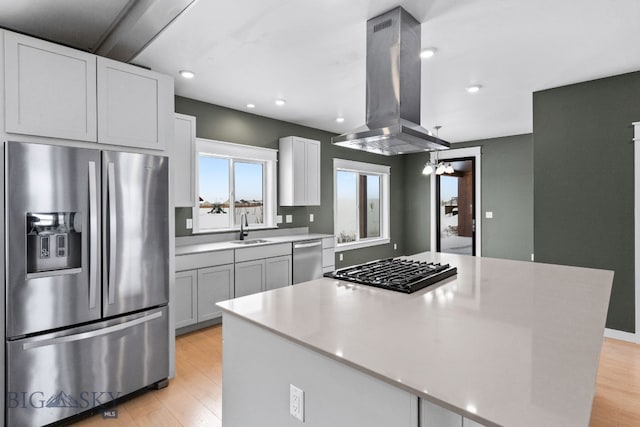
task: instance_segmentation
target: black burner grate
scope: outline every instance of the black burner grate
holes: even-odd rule
[[[456,268],[446,264],[439,264],[396,258],[388,258],[342,269],[325,274],[326,277],[349,281],[356,283],[378,287],[406,293],[411,293],[458,273]]]

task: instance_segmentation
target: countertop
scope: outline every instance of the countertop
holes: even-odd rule
[[[293,235],[288,235],[261,237],[254,237],[250,236],[245,239],[249,240],[256,239],[266,240],[267,242],[247,245],[233,243],[230,241],[210,243],[187,244],[179,246],[176,246],[175,255],[177,256],[232,249],[238,249],[262,246],[274,244],[300,241],[326,238],[334,236],[330,234],[297,234]]]
[[[479,422],[509,426],[588,426],[613,276],[611,271],[437,253],[423,253],[409,258],[450,264],[458,268],[458,274],[439,283],[410,295],[326,278],[218,303],[225,312],[230,312],[289,339]]]

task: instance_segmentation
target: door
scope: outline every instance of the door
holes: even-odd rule
[[[6,132],[90,141],[95,142],[97,138],[96,109],[96,57],[91,54],[33,38],[5,31],[5,52]]]
[[[100,238],[99,234],[100,206],[100,152],[96,150],[26,143],[8,142],[6,146],[6,215],[7,236],[6,240],[7,274],[6,329],[9,338],[90,321],[100,318],[100,295],[99,291],[100,269]]]
[[[450,159],[445,162],[451,164],[454,172],[436,175],[436,198],[437,202],[436,217],[438,234],[437,243],[437,251],[442,252],[471,255],[475,255],[475,158],[468,158]]]
[[[286,256],[275,257],[266,259],[266,276],[265,289],[268,290],[276,289],[281,287],[290,286],[292,283],[292,255],[284,255]]]
[[[178,271],[175,275],[175,296],[172,302],[175,312],[175,328],[177,329],[197,323],[198,283],[198,270],[188,270],[186,271]]]
[[[173,81],[171,77],[138,67],[101,57],[97,57],[98,142],[103,143],[161,150],[165,148],[168,139],[172,138],[174,125],[173,120]]]
[[[235,262],[235,285],[234,298],[240,297],[264,291],[265,278],[266,276],[265,267],[266,269],[265,259],[251,261],[239,262]]]
[[[233,298],[234,278],[234,264],[198,269],[197,313],[197,318],[198,322],[214,319],[222,316],[222,310],[216,306],[216,303]]]
[[[105,317],[116,315],[163,304],[168,301],[169,273],[169,248],[168,161],[167,157],[108,151],[104,151],[102,156],[103,239],[103,312]]]

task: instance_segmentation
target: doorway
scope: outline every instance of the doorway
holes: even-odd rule
[[[475,179],[476,174],[475,157],[448,158],[446,162],[452,165],[453,172],[436,175],[436,227],[437,233],[436,250],[440,252],[470,255],[476,255],[476,209],[475,190],[476,186]]]

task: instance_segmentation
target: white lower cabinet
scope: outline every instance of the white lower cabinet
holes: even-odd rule
[[[234,270],[233,265],[225,265],[215,267],[200,269],[198,271],[197,317],[198,322],[214,319],[222,316],[222,310],[216,306],[216,303],[233,298],[234,276]]]
[[[189,271],[182,271],[176,272],[175,281],[175,296],[174,300],[175,328],[177,329],[197,323],[197,295],[198,275],[197,270],[191,270]]]
[[[239,297],[278,288],[292,285],[292,255],[282,256],[235,263],[235,297]]]
[[[287,255],[278,257],[265,259],[266,267],[266,271],[265,290],[269,290],[292,285],[292,255]]]
[[[257,260],[241,262],[235,264],[235,298],[240,297],[263,291],[264,289],[266,278],[266,268],[265,259]]]
[[[172,302],[175,310],[175,329],[193,325],[197,323],[222,317],[222,311],[216,306],[217,302],[223,301],[233,298],[234,276],[234,264],[217,266],[176,272],[175,289],[175,296]]]
[[[432,403],[424,399],[420,399],[420,427],[482,427],[483,425],[460,415],[442,407]]]

